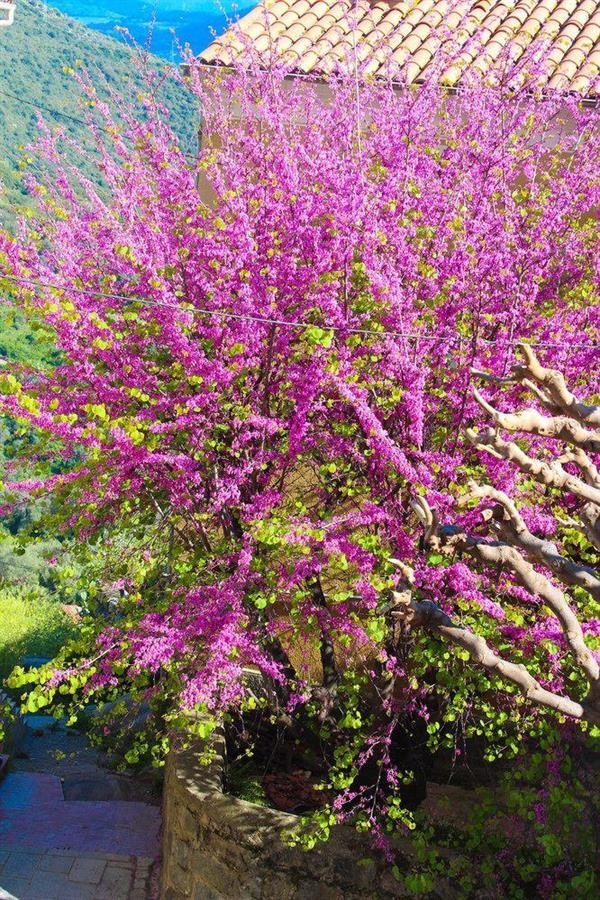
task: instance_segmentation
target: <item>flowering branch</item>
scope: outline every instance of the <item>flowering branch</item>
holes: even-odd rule
[[[523,587],[552,611],[560,624],[566,643],[588,682],[589,690],[585,703],[580,704],[542,688],[525,669],[498,657],[482,638],[456,626],[435,603],[397,596],[397,615],[410,616],[411,624],[437,628],[440,634],[466,648],[474,660],[516,682],[534,702],[589,721],[600,722],[600,668],[596,657],[586,644],[582,627],[566,595],[542,572],[537,570],[532,563],[540,564],[566,585],[579,587],[600,600],[600,577],[590,566],[564,557],[553,542],[538,537],[531,532],[516,504],[503,490],[469,481],[469,493],[460,501],[463,506],[472,500],[493,502],[492,509],[483,509],[483,519],[501,540],[494,541],[468,533],[458,525],[443,526],[425,498],[417,497],[412,505],[425,529],[425,545],[447,553],[466,554],[481,564],[509,570]],[[527,387],[531,377],[540,385],[548,404],[560,409],[561,417],[550,420],[531,409],[517,415],[500,413],[475,390],[475,398],[500,428],[596,447],[598,435],[581,428],[579,421],[595,422],[598,415],[597,407],[579,402],[568,389],[564,378],[559,372],[542,368],[531,348],[521,348],[526,358],[526,366],[515,366],[511,379],[502,379],[502,383],[520,382]],[[586,481],[570,475],[558,461],[547,463],[528,454],[514,442],[505,442],[495,429],[479,434],[469,429],[468,438],[478,447],[504,460],[515,463],[519,469],[545,484],[572,493],[586,501],[582,512],[587,521],[597,524],[600,511],[600,480],[594,464],[580,447],[562,459],[566,462],[574,461],[585,471]]]
[[[600,723],[600,704],[580,703],[568,697],[559,695],[542,687],[523,665],[511,662],[501,657],[491,649],[485,639],[453,621],[437,604],[429,600],[417,600],[394,591],[395,606],[392,615],[398,620],[413,627],[422,627],[436,632],[450,642],[467,650],[473,661],[490,671],[494,671],[520,688],[526,699],[533,703],[556,711],[570,717],[595,723]]]

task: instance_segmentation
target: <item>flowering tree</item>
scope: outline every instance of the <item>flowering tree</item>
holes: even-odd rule
[[[581,446],[560,464],[545,461],[549,437],[578,444],[585,423],[567,419],[537,359],[559,370],[584,399],[598,391],[596,274],[599,153],[596,112],[570,98],[467,87],[454,99],[429,82],[417,91],[341,78],[331,81],[332,102],[274,72],[203,73],[191,66],[190,85],[202,102],[204,145],[197,163],[186,158],[150,93],[143,124],[122,106],[118,122],[81,82],[98,118],[91,120],[102,190],[61,164],[62,133],[44,130],[37,151],[42,174],[28,178],[40,213],[13,238],[0,236],[0,270],[25,310],[55,336],[63,361],[50,371],[17,370],[1,378],[3,410],[39,437],[26,450],[27,478],[11,472],[9,497],[52,492],[63,513],[63,526],[97,545],[113,588],[128,592],[113,624],[95,628],[83,661],[70,649],[33,702],[39,705],[81,688],[86,702],[136,690],[156,712],[200,708],[214,721],[256,705],[244,672],[258,669],[273,688],[258,700],[283,727],[324,754],[336,821],[353,816],[366,827],[406,819],[400,797],[405,770],[418,771],[412,737],[422,727],[431,748],[473,734],[485,736],[491,754],[518,752],[515,730],[535,734],[558,714],[581,720],[584,730],[599,717],[586,680],[597,682],[597,593],[586,568],[594,551],[585,524]],[[493,552],[477,510],[456,508],[470,493],[469,478],[509,516],[493,520],[530,559],[527,578]],[[511,376],[517,339],[525,344],[536,410],[514,415],[523,378]],[[409,576],[413,619],[434,629],[407,628],[398,614],[398,595]],[[477,429],[490,417],[519,436],[512,443]],[[558,604],[553,577],[576,570]],[[459,539],[438,531],[441,519],[455,521]],[[550,405],[556,426],[549,430],[538,409]],[[489,400],[474,392],[481,375],[486,372]],[[473,653],[466,634],[486,642],[486,651]],[[598,442],[585,435],[590,468]],[[475,547],[485,566],[465,563]],[[435,618],[422,616],[424,602],[435,604]],[[534,532],[564,547],[550,550]],[[88,575],[90,595],[101,581]],[[561,470],[562,483],[544,476]]]
[[[583,703],[575,703],[570,699],[541,686],[528,672],[525,666],[501,658],[477,635],[455,623],[440,607],[431,601],[414,599],[410,590],[404,593],[393,592],[393,616],[406,624],[417,624],[436,629],[445,637],[467,650],[478,663],[517,685],[529,700],[576,718],[598,723],[600,719],[600,669],[597,656],[586,644],[582,626],[564,594],[539,567],[544,568],[567,586],[581,589],[596,601],[600,600],[600,577],[588,564],[563,557],[555,544],[532,533],[517,506],[507,494],[489,485],[482,485],[470,481],[468,494],[461,499],[487,502],[483,517],[490,523],[495,540],[467,533],[461,526],[442,527],[425,498],[416,497],[414,507],[426,530],[425,540],[428,546],[450,555],[463,554],[488,567],[506,568],[525,589],[531,599],[553,613],[536,622],[536,639],[565,642],[590,686]],[[542,367],[530,347],[521,345],[527,361],[525,366],[515,366],[513,378],[491,380],[519,383],[533,392],[552,416],[543,415],[537,409],[528,409],[516,414],[499,412],[475,391],[475,398],[492,417],[496,427],[483,432],[468,429],[467,435],[470,441],[496,458],[509,461],[535,481],[563,495],[571,494],[569,506],[579,502],[578,517],[565,523],[583,531],[593,548],[600,548],[600,476],[587,451],[600,447],[600,417],[600,407],[581,403],[568,389],[560,372]],[[531,456],[514,441],[503,440],[498,429],[564,440],[572,449],[553,462]],[[406,577],[409,585],[414,585],[414,573],[405,563],[397,562],[398,567]],[[527,640],[527,629],[515,628],[512,636]],[[570,474],[563,463],[572,463],[580,470],[578,475]],[[585,622],[585,628],[595,634],[597,623]]]

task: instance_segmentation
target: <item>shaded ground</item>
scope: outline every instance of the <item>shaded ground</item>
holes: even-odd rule
[[[146,900],[152,860],[112,854],[75,854],[69,851],[54,850],[44,852],[22,851],[0,851],[0,899],[25,898],[34,900],[110,900],[123,897],[132,900]]]
[[[49,718],[44,716],[27,716],[28,731],[11,766],[12,772],[35,772],[53,775],[61,779],[64,799],[79,801],[106,801],[111,800],[138,801],[156,806],[160,806],[160,795],[154,783],[145,780],[117,774],[100,767],[98,760],[98,750],[90,746],[85,736],[72,730],[45,728],[35,728],[37,724]]]
[[[156,864],[159,847],[160,812],[158,795],[152,784],[107,771],[98,765],[98,752],[89,746],[84,736],[63,728],[50,717],[31,716],[26,719],[27,729],[9,773],[0,784],[0,900],[149,900],[155,896]]]

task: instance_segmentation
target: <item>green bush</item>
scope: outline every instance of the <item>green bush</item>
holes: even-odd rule
[[[62,610],[60,604],[55,601],[42,589],[27,587],[0,587],[0,680],[4,679],[24,655],[51,657],[57,653],[67,639],[73,635],[76,628]]]

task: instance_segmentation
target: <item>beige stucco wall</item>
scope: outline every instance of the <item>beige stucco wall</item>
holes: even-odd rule
[[[575,127],[571,111],[566,107],[558,111],[553,118],[553,124],[548,129],[544,137],[544,143],[549,152],[568,135],[572,135]],[[329,102],[332,96],[331,88],[323,79],[309,77],[291,76],[284,81],[289,86],[297,87],[299,81],[307,91],[316,92],[322,101]],[[200,171],[198,179],[199,190],[203,202],[210,206],[214,203],[215,195],[205,175]],[[199,132],[199,147],[204,150],[211,148],[218,149],[218,138],[214,135],[210,135],[201,125]],[[212,66],[200,67],[200,77],[211,81],[215,70]],[[458,93],[450,88],[447,93],[448,102],[460,106],[462,102]],[[231,117],[233,121],[241,119],[241,111],[236,104],[232,102],[231,107]],[[225,85],[223,89],[223,104],[230,104],[231,99]],[[468,107],[464,107],[462,114],[468,118]],[[400,92],[405,89],[399,85],[395,88]],[[184,75],[186,70],[184,66]]]

